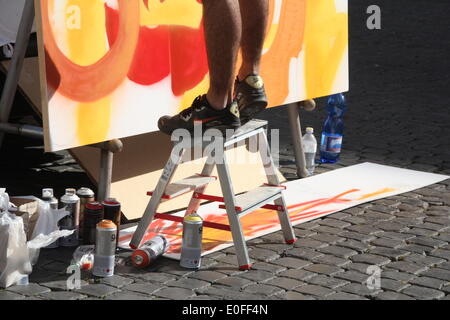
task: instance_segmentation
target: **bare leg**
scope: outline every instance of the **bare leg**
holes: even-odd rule
[[[239,71],[239,75],[238,76],[241,81],[246,78],[250,74],[259,74],[260,65],[265,36],[268,21],[268,0],[239,0],[242,20],[242,36],[241,43],[243,63]]]
[[[237,56],[241,40],[242,26],[238,0],[203,0],[205,34],[209,68],[210,72],[210,88],[207,94],[207,98],[212,107],[223,110],[232,99],[232,87]]]

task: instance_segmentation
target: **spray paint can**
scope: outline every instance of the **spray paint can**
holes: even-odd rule
[[[101,203],[97,202],[90,202],[85,205],[84,223],[83,234],[82,232],[83,240],[83,245],[95,245],[96,235],[96,228],[97,224],[103,220],[103,207]]]
[[[198,214],[194,212],[184,218],[183,225],[182,248],[181,253],[180,266],[191,269],[198,269],[201,265],[202,238],[203,226],[203,220]]]
[[[58,199],[54,196],[54,192],[52,188],[44,188],[42,191],[42,200],[47,203],[49,203],[51,211],[52,210],[58,210]],[[58,248],[59,246],[59,239],[57,240],[46,247],[44,247],[50,249],[54,248]]]
[[[110,220],[114,222],[117,228],[116,242],[116,246],[118,246],[119,239],[119,235],[121,220],[121,203],[119,202],[114,198],[108,198],[108,199],[102,202],[104,215],[104,219]]]
[[[80,199],[80,218],[79,223],[80,231],[80,235],[84,235],[83,231],[84,225],[84,217],[85,207],[87,203],[95,201],[95,193],[90,189],[86,187],[81,187],[83,188],[78,189],[76,194]]]
[[[139,268],[145,268],[152,264],[156,259],[164,254],[169,249],[170,245],[169,241],[162,235],[158,235],[145,243],[138,249],[134,251],[131,257],[131,262],[132,260],[133,265]]]
[[[42,200],[50,204],[50,208],[54,210],[57,210],[58,208],[58,200],[55,196],[54,198],[54,190],[51,188],[44,188],[42,191]]]
[[[80,203],[80,198],[76,194],[76,190],[72,188],[65,189],[65,195],[62,196],[60,201],[64,209],[70,213],[59,221],[59,225],[61,230],[76,230],[73,234],[69,236],[61,238],[60,242],[60,246],[71,247],[78,246],[79,242],[79,225]]]
[[[116,240],[117,228],[113,222],[109,220],[103,220],[97,224],[96,229],[96,237],[93,272],[93,275],[99,277],[109,277],[113,276],[114,272],[115,260]]]

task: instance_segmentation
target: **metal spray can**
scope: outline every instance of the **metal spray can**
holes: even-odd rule
[[[103,207],[101,203],[97,202],[90,202],[85,205],[84,222],[84,226],[82,235],[83,239],[83,245],[95,245],[96,235],[96,228],[97,224],[103,220]]]
[[[108,220],[103,220],[97,224],[96,229],[96,237],[93,272],[93,275],[99,277],[109,277],[113,276],[115,263],[116,239],[117,227],[112,221]]]
[[[78,189],[76,194],[80,199],[80,216],[79,221],[80,235],[82,236],[84,235],[83,231],[84,225],[84,217],[85,207],[87,203],[95,201],[95,193],[90,189],[86,187],[81,187],[83,188]]]
[[[139,268],[145,268],[152,264],[156,259],[164,254],[169,249],[170,245],[169,241],[162,235],[159,235],[146,242],[138,249],[134,251],[131,257],[131,262],[132,260],[133,265]]]
[[[102,202],[104,215],[104,219],[110,220],[114,222],[116,224],[117,230],[116,242],[116,246],[118,246],[119,240],[119,235],[121,220],[121,203],[119,202],[114,198],[108,198],[108,199]]]
[[[76,194],[76,190],[72,188],[65,189],[65,195],[62,196],[60,201],[64,209],[70,213],[69,215],[65,217],[60,220],[59,225],[61,230],[76,230],[73,234],[69,236],[61,238],[60,242],[60,246],[71,247],[78,246],[79,242],[79,225],[80,203],[80,198]]]
[[[51,188],[44,188],[42,191],[42,200],[50,204],[50,208],[54,210],[57,210],[58,208],[58,200],[55,196],[54,198],[54,190]]]
[[[58,199],[54,196],[54,192],[52,188],[44,188],[42,191],[42,200],[47,203],[49,203],[51,211],[52,210],[58,210]],[[57,240],[46,247],[44,247],[50,249],[53,248],[58,248],[59,246],[59,239]]]
[[[180,266],[185,267],[183,268],[198,269],[201,265],[202,240],[203,224],[203,220],[198,214],[194,212],[184,218],[183,225],[182,248],[181,253]]]

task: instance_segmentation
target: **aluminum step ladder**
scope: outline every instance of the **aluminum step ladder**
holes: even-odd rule
[[[202,136],[190,140],[189,144],[179,145],[183,142],[175,143],[168,161],[154,191],[148,193],[151,197],[148,205],[130,243],[130,247],[135,249],[140,247],[151,223],[155,218],[183,222],[183,218],[167,214],[157,213],[159,204],[189,192],[194,192],[186,210],[185,216],[197,211],[202,200],[216,201],[224,203],[219,207],[226,209],[229,225],[204,221],[202,226],[224,230],[231,231],[240,270],[247,270],[251,268],[251,264],[241,224],[240,218],[260,208],[276,210],[277,212],[286,243],[293,244],[296,240],[284,198],[283,193],[286,187],[280,184],[270,152],[266,134],[267,121],[257,120],[252,120],[231,134],[224,136],[216,130],[209,130]],[[228,149],[232,148],[239,142],[244,143],[248,139],[258,139],[258,149],[264,165],[267,183],[240,195],[235,195],[233,189],[225,152]],[[207,159],[201,173],[176,182],[171,183],[172,178],[186,151],[193,148],[200,147],[203,152],[212,146],[213,141],[220,144],[220,148],[210,148],[210,152],[206,153]],[[206,186],[218,178],[210,175],[216,165],[223,197],[214,196],[205,194]]]

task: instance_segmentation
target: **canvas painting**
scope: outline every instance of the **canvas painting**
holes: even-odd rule
[[[43,111],[46,151],[53,151],[157,131],[157,120],[164,115],[172,115],[189,106],[196,96],[206,92],[208,88],[208,68],[203,29],[202,4],[199,0],[36,0],[40,59],[41,91]],[[271,0],[269,22],[263,53],[262,70],[271,107],[293,102],[348,91],[348,55],[347,0]]]

